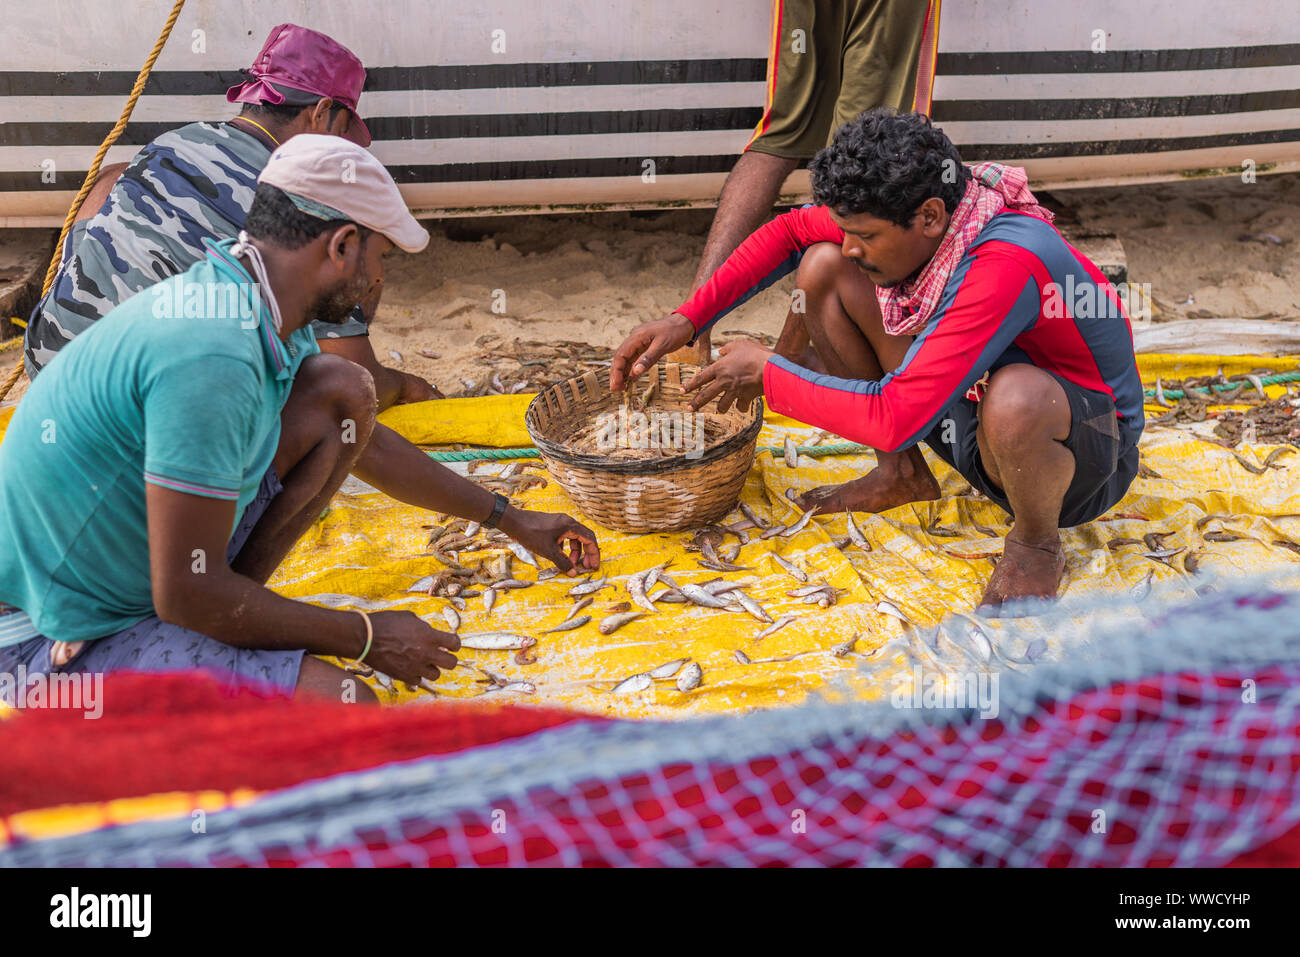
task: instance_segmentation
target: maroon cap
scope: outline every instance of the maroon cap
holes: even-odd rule
[[[329,98],[350,110],[351,116],[347,137],[363,147],[370,146],[371,137],[356,108],[365,80],[365,71],[362,63],[352,52],[325,34],[293,24],[282,24],[273,28],[248,73],[252,77],[242,84],[228,89],[226,96],[229,102],[280,105],[292,100],[282,88]]]

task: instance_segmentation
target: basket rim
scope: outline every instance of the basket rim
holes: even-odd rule
[[[552,385],[532,398],[525,412],[525,425],[535,445],[543,454],[569,466],[622,475],[649,475],[707,464],[722,458],[757,440],[763,424],[764,403],[762,398],[756,398],[751,407],[753,417],[749,424],[717,445],[694,457],[685,452],[670,457],[653,460],[633,460],[619,461],[596,455],[573,452],[537,432],[534,427],[535,409],[546,395],[567,385],[572,378]]]

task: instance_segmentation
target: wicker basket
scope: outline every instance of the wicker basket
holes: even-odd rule
[[[627,459],[572,449],[574,436],[592,427],[600,413],[619,414],[625,396],[609,391],[606,378],[590,372],[558,383],[535,397],[526,411],[525,423],[551,474],[588,518],[606,527],[636,533],[678,531],[718,521],[734,508],[754,459],[756,443],[762,424],[762,401],[757,399],[746,413],[733,409],[724,415],[717,413],[716,400],[700,411],[711,413],[723,433],[707,444],[702,453],[684,452],[650,460]],[[635,383],[635,394],[630,396],[630,414],[639,411],[639,402],[657,377],[657,389],[646,412],[689,411],[689,397],[683,394],[682,384],[698,371],[698,367],[663,361]]]

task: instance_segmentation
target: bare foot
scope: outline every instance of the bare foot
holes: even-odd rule
[[[51,667],[61,667],[69,663],[80,651],[84,645],[84,641],[71,642],[56,641],[51,644],[49,651]]]
[[[939,485],[922,458],[919,469],[910,458],[903,466],[882,464],[862,477],[839,485],[820,486],[810,490],[797,498],[796,502],[803,511],[813,507],[816,515],[843,511],[880,512],[911,502],[934,500],[940,497]]]
[[[1054,542],[1028,544],[1006,537],[1002,557],[997,563],[981,600],[979,612],[994,615],[1002,604],[1018,599],[1035,597],[1056,598],[1066,563],[1058,536]]]

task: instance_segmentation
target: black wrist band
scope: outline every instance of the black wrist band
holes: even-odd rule
[[[481,523],[484,527],[497,528],[497,524],[504,514],[509,504],[509,499],[505,496],[499,493],[494,493],[495,499],[494,506],[490,516]]]

